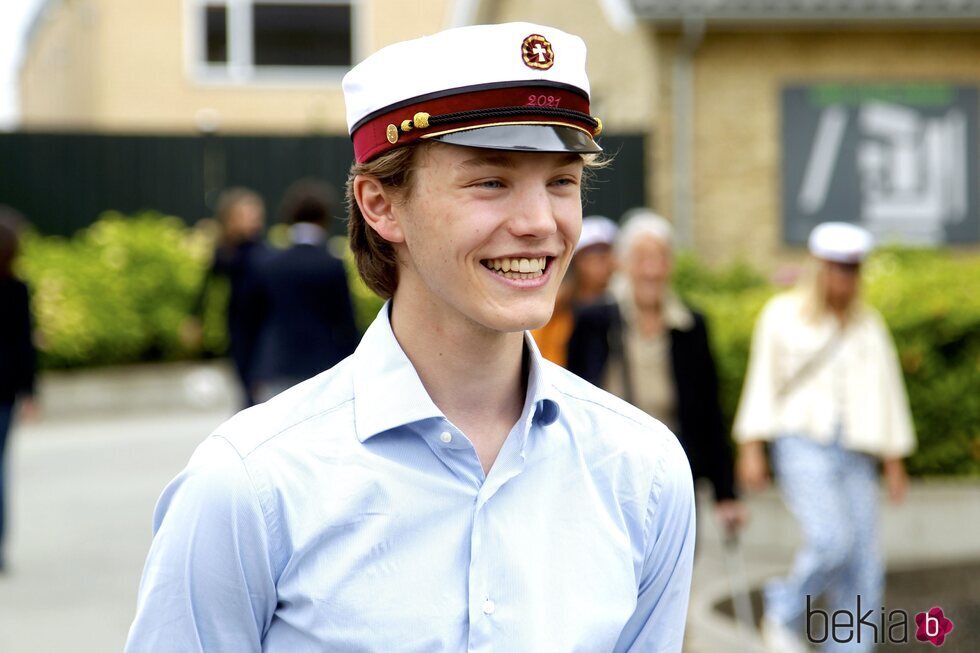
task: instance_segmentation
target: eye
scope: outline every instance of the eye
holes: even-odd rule
[[[475,182],[470,185],[475,188],[488,189],[496,189],[503,188],[503,184],[500,180],[496,179],[488,179]]]
[[[577,186],[579,182],[577,178],[571,177],[561,177],[556,179],[552,183],[552,185],[560,187],[568,187]]]

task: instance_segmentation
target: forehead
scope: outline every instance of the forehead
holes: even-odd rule
[[[651,233],[641,233],[636,236],[630,246],[629,251],[634,254],[661,254],[670,253],[670,246],[660,238]]]

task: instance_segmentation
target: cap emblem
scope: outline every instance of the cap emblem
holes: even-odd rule
[[[393,124],[389,124],[386,129],[386,138],[391,144],[395,144],[398,140],[399,135],[398,128]]]
[[[524,38],[521,49],[523,61],[525,65],[531,68],[542,70],[548,70],[554,65],[554,53],[552,49],[551,43],[540,34],[532,34]]]

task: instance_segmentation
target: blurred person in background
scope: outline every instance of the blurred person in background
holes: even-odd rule
[[[252,406],[256,402],[251,393],[252,384],[249,376],[250,362],[254,345],[246,329],[245,287],[250,266],[270,253],[262,239],[265,222],[265,204],[258,194],[246,188],[236,187],[224,190],[218,198],[216,214],[220,231],[211,266],[208,271],[190,318],[183,326],[182,334],[185,344],[195,348],[200,347],[202,336],[202,322],[212,284],[219,278],[228,279],[229,293],[226,320],[230,353],[243,396],[244,407]]]
[[[251,270],[246,295],[250,340],[254,342],[249,377],[254,398],[261,402],[331,367],[353,353],[359,339],[344,265],[327,248],[327,224],[337,213],[339,205],[335,190],[325,182],[313,179],[302,179],[291,185],[285,193],[282,205],[282,218],[290,227],[290,246],[257,262]]]
[[[765,587],[763,633],[768,650],[781,653],[804,651],[803,630],[808,598],[826,597],[829,611],[855,607],[858,594],[864,609],[877,611],[883,604],[884,570],[878,535],[878,465],[881,461],[889,495],[894,502],[902,501],[908,488],[903,459],[914,450],[915,440],[908,402],[894,346],[880,314],[860,299],[861,264],[874,246],[871,234],[859,227],[844,223],[825,223],[815,228],[809,239],[812,264],[795,289],[774,297],[764,308],[755,329],[747,375],[734,427],[739,450],[738,476],[745,489],[762,489],[770,478],[763,444],[768,442],[772,466],[780,493],[801,529],[804,542],[787,577],[770,581]],[[872,632],[863,632],[862,643],[837,644],[829,637],[825,651],[868,651],[874,647]]]
[[[29,417],[36,413],[36,406],[33,400],[36,364],[36,353],[32,340],[32,322],[28,286],[14,275],[13,266],[19,250],[19,232],[23,224],[20,215],[9,207],[0,206],[0,317],[0,405],[0,573],[5,569],[4,544],[6,494],[5,489],[5,454],[7,438],[18,409],[23,417]]]
[[[618,226],[609,218],[594,215],[584,218],[582,224],[582,234],[578,243],[568,271],[559,289],[554,312],[550,321],[543,327],[533,330],[532,333],[543,357],[562,366],[566,366],[568,341],[573,329],[575,311],[585,306],[598,302],[609,301],[607,294],[609,282],[615,270],[615,258],[611,249],[618,232]]]
[[[703,315],[682,304],[670,287],[673,262],[671,225],[666,219],[648,210],[632,210],[621,226],[615,249],[622,277],[614,282],[616,302],[590,305],[578,312],[568,347],[568,370],[621,397],[663,422],[678,436],[688,456],[694,476],[709,479],[714,489],[716,514],[727,534],[734,534],[746,520],[745,506],[735,498],[732,450],[719,404],[717,375]]]

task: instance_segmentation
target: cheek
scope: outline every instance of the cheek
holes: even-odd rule
[[[561,198],[553,203],[552,208],[558,231],[564,238],[572,243],[577,243],[580,237],[582,228],[582,208],[580,196],[576,196],[573,198]]]

